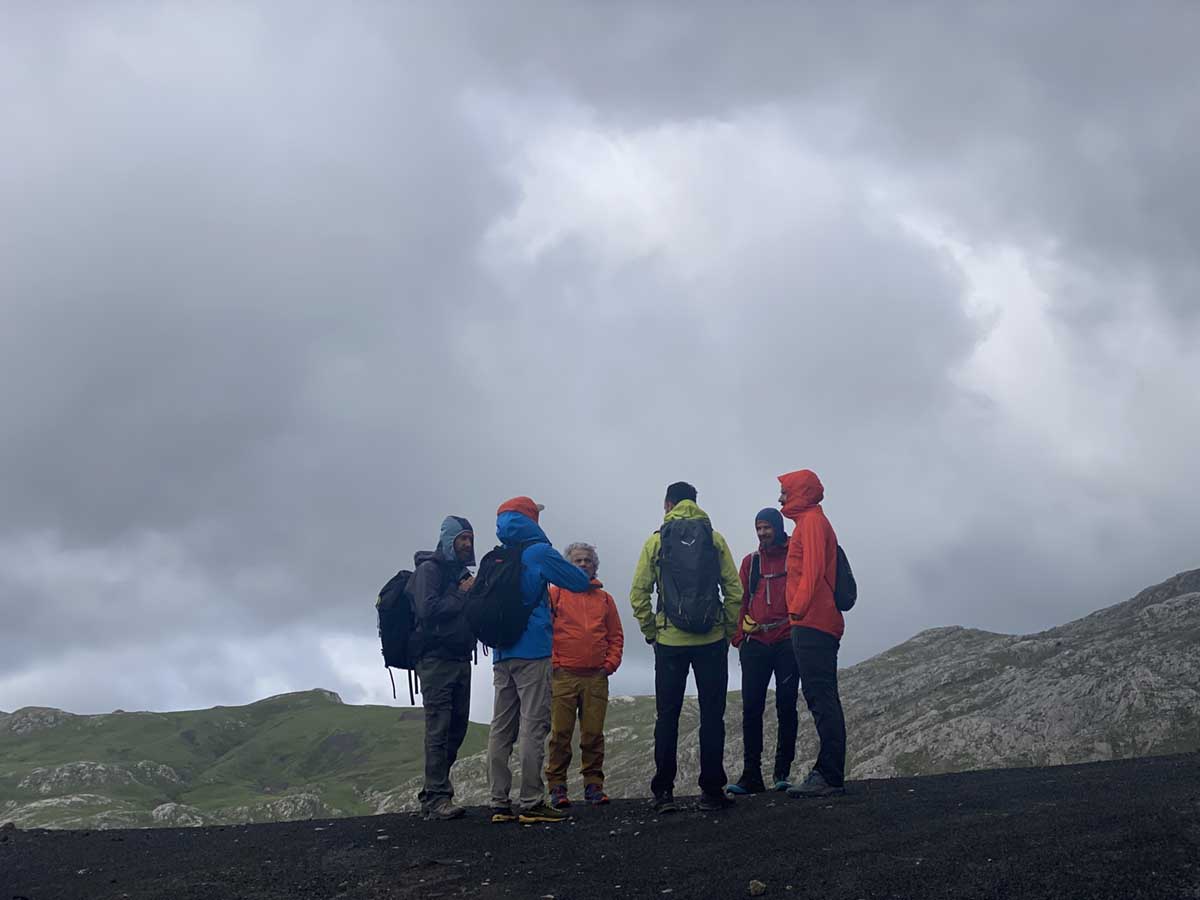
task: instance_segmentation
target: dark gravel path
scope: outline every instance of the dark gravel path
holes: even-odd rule
[[[702,815],[688,802],[677,815],[655,819],[645,804],[626,800],[598,810],[578,809],[572,824],[527,827],[490,825],[481,809],[456,823],[425,823],[410,815],[218,828],[75,832],[9,831],[0,832],[0,900],[46,900],[270,898],[543,898],[745,898],[751,878],[766,883],[765,897],[874,898],[1200,898],[1200,754],[1177,756],[1047,769],[1002,770],[925,778],[852,783],[850,794],[835,801],[793,801],[775,794],[747,798],[725,814]]]

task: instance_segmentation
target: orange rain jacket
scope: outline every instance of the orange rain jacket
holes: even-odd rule
[[[574,592],[552,585],[548,588],[553,625],[552,667],[581,674],[604,673],[611,676],[620,665],[623,651],[623,630],[613,597],[603,587],[600,581],[593,578],[589,591]]]
[[[844,617],[834,604],[833,587],[837,569],[837,538],[820,505],[824,495],[823,486],[815,473],[806,469],[778,476],[785,499],[781,512],[796,524],[789,542],[787,561],[787,606],[793,626],[811,628],[827,633],[840,640],[844,632]]]

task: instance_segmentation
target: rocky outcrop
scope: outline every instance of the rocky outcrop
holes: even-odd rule
[[[154,825],[160,827],[198,827],[213,824],[213,820],[194,807],[178,803],[172,802],[161,804],[153,809],[150,814]]]
[[[213,817],[222,822],[252,823],[338,817],[347,814],[343,811],[333,806],[326,805],[318,793],[307,791],[287,795],[251,804],[222,809]]]
[[[77,792],[81,789],[139,784],[149,786],[181,784],[181,777],[170,767],[146,759],[130,766],[84,761],[73,762],[51,767],[39,767],[34,769],[18,783],[19,789],[45,795]]]
[[[41,707],[25,707],[5,716],[0,722],[0,728],[19,736],[25,736],[35,732],[55,727],[65,722],[80,718],[74,715],[55,708]]]

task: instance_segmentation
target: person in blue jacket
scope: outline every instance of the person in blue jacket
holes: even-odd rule
[[[504,546],[528,544],[522,552],[521,592],[526,605],[533,607],[524,633],[512,646],[493,649],[494,707],[488,746],[489,779],[493,822],[560,822],[567,814],[548,805],[542,775],[546,740],[550,725],[552,627],[547,588],[550,583],[570,591],[582,592],[589,588],[588,575],[568,562],[555,550],[537,522],[543,507],[524,495],[504,502],[497,510],[497,537]],[[514,743],[518,743],[520,779],[516,814],[510,796],[513,778],[509,764]]]

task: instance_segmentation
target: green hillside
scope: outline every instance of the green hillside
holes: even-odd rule
[[[78,824],[117,826],[186,824],[371,813],[376,810],[378,796],[419,775],[422,762],[422,714],[420,710],[344,705],[334,693],[318,690],[269,698],[247,706],[169,713],[123,713],[81,717],[56,710],[28,708],[0,717],[0,820],[11,819],[21,825],[69,827]],[[486,728],[472,724],[463,753],[476,753],[486,745]]]

